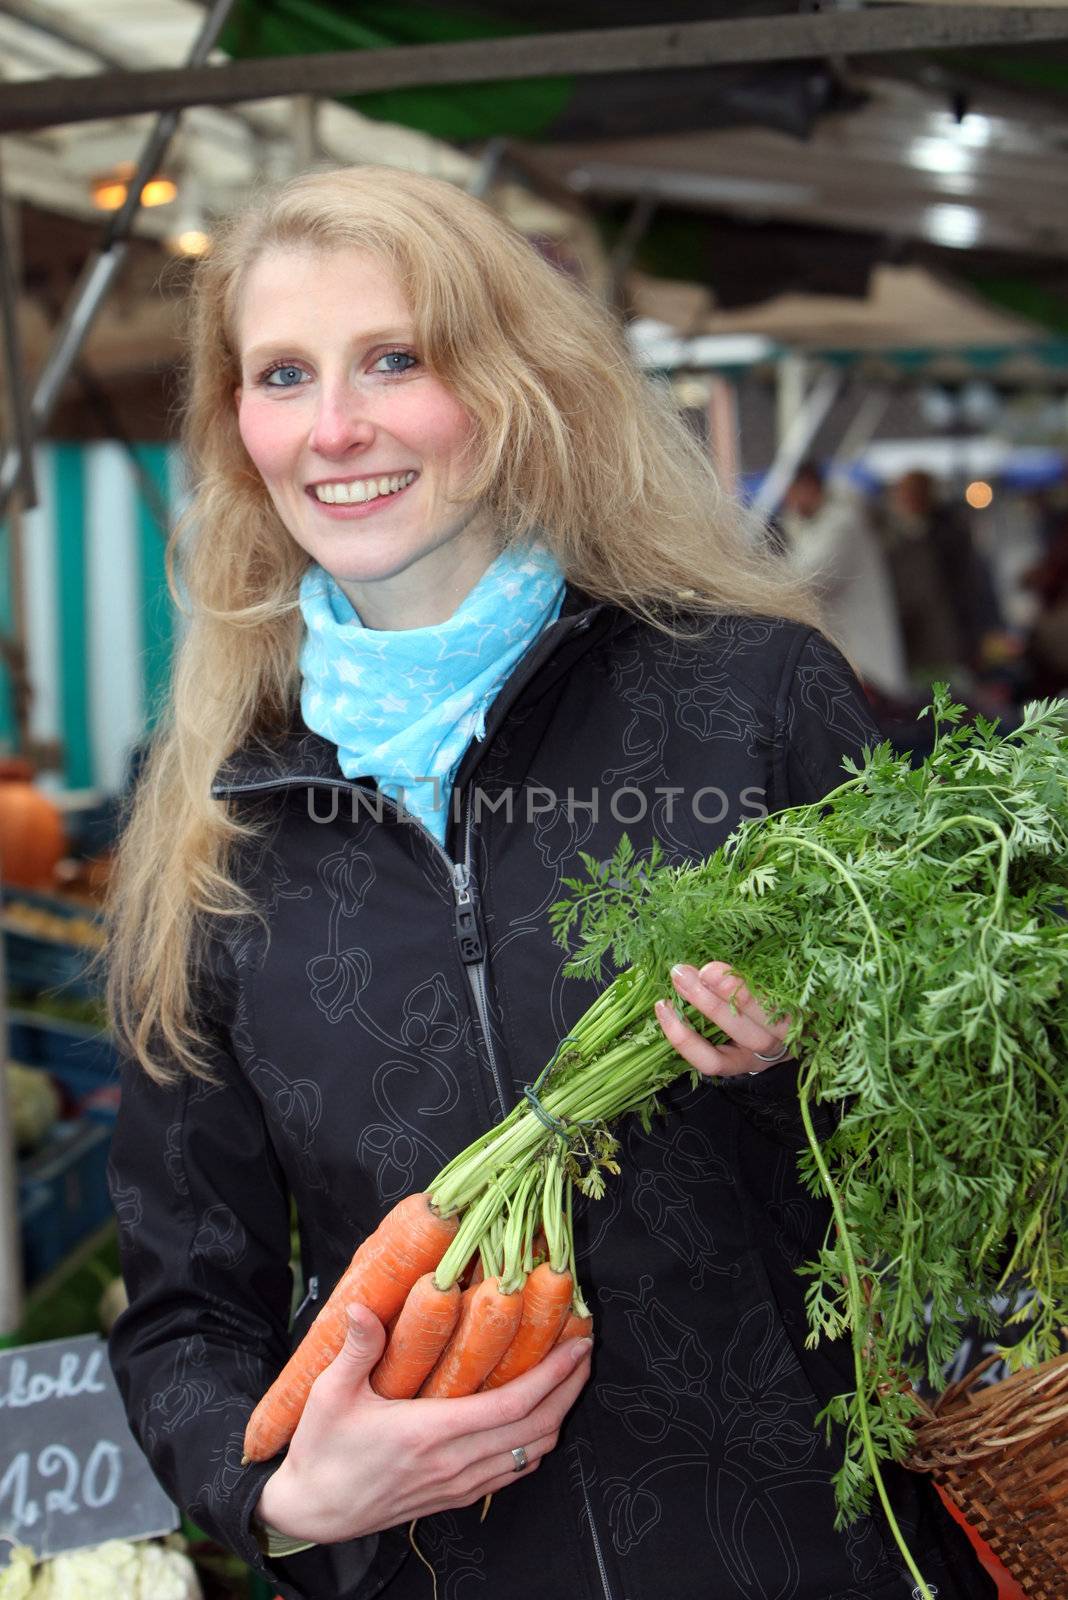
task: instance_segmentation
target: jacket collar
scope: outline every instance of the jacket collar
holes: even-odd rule
[[[467,782],[504,718],[535,681],[555,681],[596,640],[630,625],[634,619],[610,604],[595,600],[568,584],[559,618],[545,630],[508,677],[488,713],[485,740],[471,743],[457,771],[457,785]],[[312,784],[352,787],[338,766],[336,745],[307,728],[296,705],[289,728],[274,739],[256,739],[238,749],[222,764],[212,784],[213,798]]]

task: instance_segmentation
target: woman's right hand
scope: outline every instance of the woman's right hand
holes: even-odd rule
[[[289,1536],[324,1543],[356,1538],[448,1509],[471,1505],[529,1475],[556,1443],[561,1423],[589,1377],[590,1340],[572,1340],[553,1350],[529,1372],[492,1391],[454,1399],[385,1400],[375,1394],[368,1380],[384,1349],[385,1331],[375,1315],[360,1305],[348,1307],[349,1330],[341,1352],[315,1382],[284,1461],[265,1484],[256,1513],[270,1529]],[[523,1447],[529,1464],[518,1472],[510,1451]]]

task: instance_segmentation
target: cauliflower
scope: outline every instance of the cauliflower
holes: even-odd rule
[[[0,1570],[0,1600],[202,1600],[202,1594],[193,1565],[184,1554],[157,1544],[113,1540],[101,1545],[59,1555],[34,1566],[31,1551],[17,1547],[7,1568]]]
[[[12,1551],[9,1564],[0,1570],[0,1600],[31,1600],[34,1585],[33,1570],[34,1559],[32,1551],[24,1547],[15,1547]]]
[[[58,1089],[48,1074],[42,1070],[9,1061],[6,1066],[6,1080],[16,1147],[19,1152],[29,1151],[40,1144],[60,1113],[61,1099]]]

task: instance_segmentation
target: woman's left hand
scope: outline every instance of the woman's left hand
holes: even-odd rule
[[[769,1024],[766,1013],[738,975],[724,962],[712,961],[698,969],[681,963],[672,969],[672,980],[679,997],[715,1024],[734,1042],[714,1046],[679,1016],[669,1001],[657,1001],[656,1014],[664,1034],[683,1058],[698,1071],[708,1076],[730,1076],[757,1073],[776,1063],[760,1059],[758,1055],[778,1056],[790,1026],[789,1017]]]

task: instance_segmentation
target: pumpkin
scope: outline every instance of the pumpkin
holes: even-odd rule
[[[9,759],[0,762],[0,880],[6,885],[24,888],[46,887],[52,884],[56,864],[65,852],[66,844],[62,815],[55,803],[32,783],[33,770],[27,762]]]

